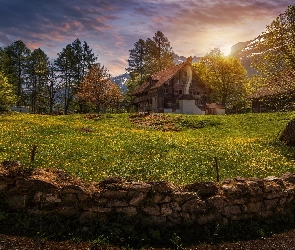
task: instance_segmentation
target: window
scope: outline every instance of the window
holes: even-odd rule
[[[181,94],[182,94],[182,90],[179,90],[178,93]]]

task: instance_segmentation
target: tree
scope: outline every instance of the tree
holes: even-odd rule
[[[127,88],[127,92],[131,93],[133,89],[142,84],[147,75],[150,75],[170,67],[174,65],[173,58],[173,52],[172,48],[168,39],[161,31],[157,31],[152,39],[148,38],[145,42],[143,39],[139,39],[134,45],[133,49],[129,50],[130,54],[128,60],[127,60],[129,67],[125,69],[129,72],[130,76],[129,85],[131,89]]]
[[[18,101],[17,105],[25,104],[24,94],[23,90],[25,82],[25,72],[27,65],[27,60],[31,52],[24,43],[20,39],[12,44],[4,48],[1,54],[1,58],[0,69],[5,75],[10,83],[15,87],[15,92],[18,97]]]
[[[61,88],[61,86],[56,73],[55,67],[53,62],[50,62],[49,67],[49,73],[47,87],[48,102],[49,108],[49,113],[52,114],[53,112],[53,108],[57,101],[59,92],[60,92]]]
[[[250,43],[245,50],[252,50],[253,63],[252,65],[258,72],[259,78],[270,79],[275,75],[279,74],[285,70],[295,70],[295,5],[290,5],[284,13],[279,15],[271,24],[266,27],[266,31],[264,32]]]
[[[9,107],[17,101],[17,97],[14,93],[14,89],[13,85],[9,84],[8,81],[7,76],[6,78],[2,72],[0,72],[0,111],[5,111],[9,109]]]
[[[78,98],[82,100],[90,103],[95,106],[97,112],[100,112],[101,108],[112,105],[118,101],[122,98],[122,94],[119,88],[115,83],[111,82],[109,78],[110,76],[107,70],[104,66],[100,66],[100,64],[95,64],[90,70],[83,80],[78,89],[78,95],[77,93]]]
[[[242,105],[245,100],[247,94],[246,90],[247,78],[247,73],[243,66],[237,58],[229,57],[224,57],[219,49],[214,49],[209,53],[204,56],[199,62],[193,65],[196,70],[199,74],[202,79],[209,85],[212,90],[210,97],[211,101],[222,103],[222,104],[231,109],[236,108]]]
[[[55,61],[55,64],[56,70],[60,73],[58,74],[62,81],[63,89],[64,114],[68,114],[69,109],[71,102],[72,102],[75,91],[74,75],[75,57],[74,52],[70,44],[69,44],[61,51],[63,52],[58,53],[58,57]]]
[[[44,112],[48,106],[49,101],[47,97],[48,97],[47,93],[48,89],[47,87],[49,76],[49,59],[47,55],[40,48],[34,50],[31,54],[28,59],[26,73],[27,71],[28,77],[27,87],[30,91],[31,109],[32,113],[37,113]]]
[[[130,73],[131,78],[133,79],[138,76],[139,76],[140,81],[138,82],[142,83],[144,78],[143,77],[145,73],[145,63],[146,45],[145,41],[143,39],[139,39],[135,44],[134,42],[134,48],[130,50],[129,49],[130,55],[128,61],[127,59],[129,67],[125,69]]]
[[[96,58],[89,47],[85,41],[82,48],[80,39],[76,39],[72,44],[68,44],[58,55],[58,57],[55,61],[55,65],[56,69],[59,73],[59,77],[61,78],[63,83],[64,109],[64,113],[67,114],[69,110],[70,106],[74,104],[74,96],[76,95],[78,87],[81,83],[84,77],[95,62]],[[81,110],[81,105],[79,109]]]
[[[164,70],[174,65],[173,58],[173,52],[172,48],[168,39],[161,31],[157,31],[154,36],[152,40],[148,38],[146,42],[147,46],[147,52],[146,56],[147,66],[147,72],[150,74]]]

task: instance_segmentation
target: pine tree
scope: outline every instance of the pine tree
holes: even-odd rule
[[[144,78],[145,70],[145,60],[146,48],[146,44],[144,40],[143,39],[139,39],[135,44],[134,42],[134,48],[130,50],[129,49],[130,55],[128,61],[127,59],[129,67],[125,69],[130,73],[131,78],[133,79],[138,76],[139,76],[140,80],[140,83],[142,83]]]
[[[49,75],[49,58],[40,48],[33,51],[29,57],[28,60],[26,72],[28,76],[28,80],[26,84],[27,88],[30,90],[31,110],[33,113],[37,113],[44,112],[48,106],[47,91],[47,87]]]
[[[159,71],[164,70],[174,65],[173,58],[173,51],[169,41],[164,35],[161,31],[157,31],[152,39],[148,38],[145,42],[143,39],[139,39],[134,45],[133,49],[129,50],[130,53],[128,61],[129,67],[126,69],[129,73],[131,77],[128,82],[127,92],[131,93],[134,88],[143,83],[147,76],[155,73]]]

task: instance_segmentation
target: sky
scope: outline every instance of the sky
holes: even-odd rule
[[[284,13],[289,5],[295,4],[295,0],[0,0],[0,47],[4,47],[18,40],[22,40],[31,50],[40,48],[53,60],[57,58],[57,54],[64,48],[78,38],[82,42],[86,41],[98,59],[97,61],[107,68],[112,76],[116,76],[125,72],[129,51],[140,38],[145,40],[154,36],[157,31],[162,31],[169,40],[174,52],[180,56],[203,56],[215,48],[220,48],[225,55],[229,54],[232,45],[253,39],[263,32],[268,25],[280,14]]]

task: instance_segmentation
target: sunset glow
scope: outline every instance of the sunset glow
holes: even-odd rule
[[[53,0],[48,2],[37,0],[23,1],[25,0],[1,1],[0,15],[0,47],[9,45],[17,40],[21,40],[31,49],[41,48],[51,59],[55,59],[57,55],[67,44],[71,43],[77,38],[88,43],[98,57],[98,61],[106,66],[114,76],[125,72],[130,49],[133,48],[133,44],[140,39],[152,38],[156,31],[160,30],[167,36],[175,53],[184,56],[202,56],[218,46],[225,55],[230,53],[231,46],[237,43],[253,39],[263,32],[266,26],[270,24],[277,16],[285,11],[289,5],[294,4],[293,0],[276,1],[272,0],[253,0],[245,1],[239,0],[235,1],[231,0],[212,1],[200,0],[167,0],[163,1],[153,0],[143,0],[139,1],[127,0],[121,1],[117,0],[111,1],[96,0],[92,1],[75,0],[71,1]]]

